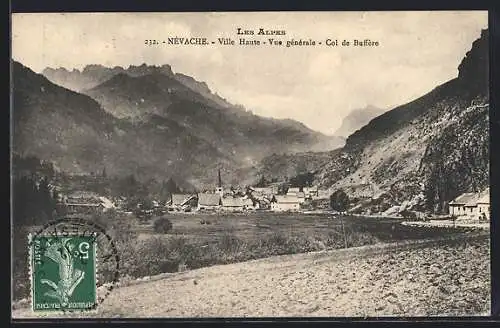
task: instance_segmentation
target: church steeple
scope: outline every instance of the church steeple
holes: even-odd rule
[[[216,189],[216,193],[218,193],[222,198],[223,196],[223,189],[222,185],[221,172],[219,167],[218,172],[218,184]]]

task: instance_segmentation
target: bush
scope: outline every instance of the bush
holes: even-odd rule
[[[408,219],[416,219],[417,217],[415,213],[406,209],[404,210],[399,213],[403,218]]]
[[[218,243],[217,245],[219,249],[223,252],[227,253],[236,252],[240,249],[242,245],[242,241],[235,236],[229,233],[225,233],[221,238]]]
[[[348,209],[350,201],[349,198],[346,193],[342,190],[338,190],[331,194],[330,197],[330,207],[334,210],[338,212],[344,212]]]
[[[139,242],[134,251],[134,255],[131,260],[128,273],[133,277],[151,276],[165,272],[176,272],[180,261],[179,256],[178,241],[174,241],[166,240],[160,237],[152,237],[152,238]],[[147,262],[147,266],[143,264]]]
[[[159,217],[154,223],[154,231],[157,233],[167,233],[172,230],[173,226],[173,225],[169,219],[165,217]]]

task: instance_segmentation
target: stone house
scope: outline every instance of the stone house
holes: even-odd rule
[[[450,202],[449,203],[449,214],[453,216],[457,217],[457,219],[476,220],[490,220],[490,201],[489,188],[481,192],[477,193],[465,193],[459,196]]]

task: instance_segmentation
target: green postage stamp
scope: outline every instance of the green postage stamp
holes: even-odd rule
[[[82,311],[94,309],[97,305],[96,274],[96,236],[68,235],[64,236],[58,235],[30,236],[30,266],[32,302],[32,308],[35,312],[58,311]]]

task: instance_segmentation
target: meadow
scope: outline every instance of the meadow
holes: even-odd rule
[[[470,231],[470,229],[462,228],[427,227],[413,227],[402,225],[403,219],[350,216],[341,216],[324,214],[285,213],[257,212],[255,213],[187,214],[168,214],[164,216],[172,222],[174,228],[167,234],[158,234],[154,232],[152,224],[134,224],[133,229],[138,235],[139,240],[146,240],[150,238],[162,236],[165,238],[180,237],[191,243],[211,244],[219,241],[228,235],[245,242],[250,242],[267,238],[274,235],[322,240],[330,239],[344,242],[344,231],[347,241],[347,247],[362,245],[358,239],[363,235],[367,244],[374,242],[389,242],[401,240],[410,240],[436,237]]]
[[[348,216],[341,217],[323,214],[279,213],[254,212],[256,213],[207,214],[195,213],[180,213],[163,215],[172,222],[172,230],[167,233],[155,233],[153,227],[154,217],[149,224],[141,224],[134,216],[121,213],[105,214],[95,219],[105,226],[107,231],[113,238],[120,257],[120,280],[126,281],[162,273],[184,271],[221,264],[228,264],[280,255],[304,253],[394,242],[442,237],[470,232],[471,228],[429,227],[401,226],[401,219]],[[15,299],[25,298],[29,296],[29,282],[25,239],[20,230],[15,236],[22,248],[15,259],[14,286]],[[112,268],[106,268],[106,263],[101,263],[99,269],[100,274],[99,282],[111,281]]]
[[[401,225],[401,219],[347,216],[343,217],[321,214],[284,213],[265,213],[187,214],[169,214],[164,216],[172,222],[173,229],[165,234],[154,233],[152,224],[142,225],[136,224],[130,227],[134,233],[134,253],[128,257],[124,254],[124,275],[130,278],[154,275],[160,273],[182,271],[220,264],[228,264],[278,255],[293,254],[353,247],[383,243],[434,238],[466,233],[473,230],[466,228],[424,227],[414,227]]]

